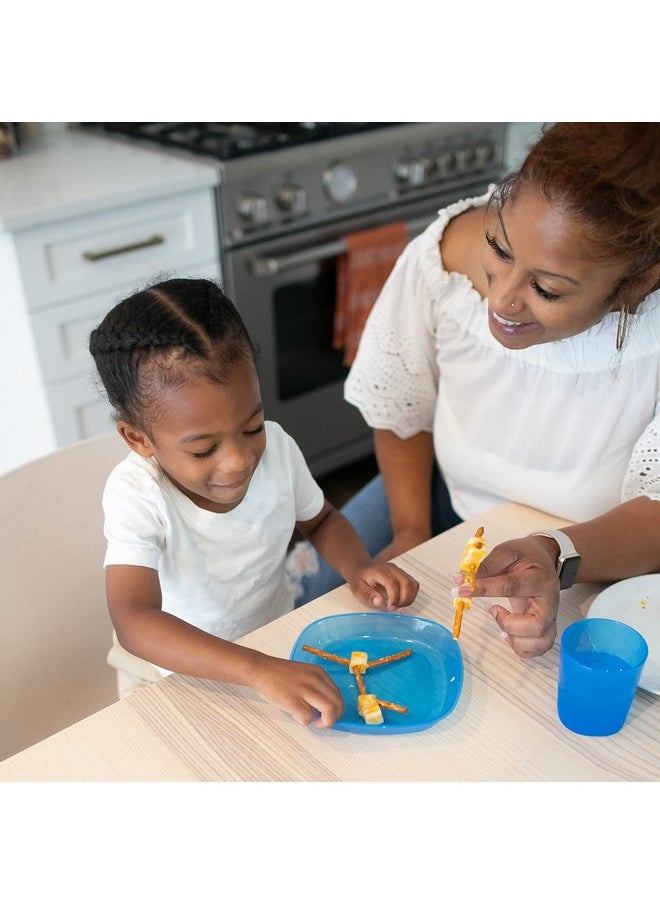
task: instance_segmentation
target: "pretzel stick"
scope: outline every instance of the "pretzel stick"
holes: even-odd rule
[[[339,656],[319,649],[308,645],[303,645],[302,649],[320,657],[326,659],[340,663],[340,664],[349,665],[350,660],[344,657]]]
[[[378,705],[384,708],[399,712],[404,714],[408,712],[408,708],[391,702],[378,699],[377,701]]]
[[[354,674],[359,691],[360,695],[366,695],[367,693],[366,687],[363,679],[361,671],[355,670]]]
[[[455,640],[459,637],[462,623],[463,611],[468,603],[468,608],[471,601],[467,598],[459,598],[454,599],[455,614],[452,635]]]
[[[408,649],[401,652],[368,662],[368,667],[371,668],[378,666],[410,656],[413,652],[413,649]]]

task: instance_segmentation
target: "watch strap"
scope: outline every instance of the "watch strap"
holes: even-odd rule
[[[554,539],[557,543],[559,547],[559,554],[556,563],[556,569],[560,584],[560,589],[567,589],[574,584],[581,558],[569,536],[562,531],[558,530],[548,530],[546,531],[537,531],[533,532],[528,536],[545,536]]]

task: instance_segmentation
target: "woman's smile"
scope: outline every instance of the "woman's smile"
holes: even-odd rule
[[[538,328],[539,324],[535,321],[527,322],[514,321],[503,317],[493,310],[489,310],[489,317],[491,329],[494,333],[500,332],[507,336],[515,336],[530,332]]]

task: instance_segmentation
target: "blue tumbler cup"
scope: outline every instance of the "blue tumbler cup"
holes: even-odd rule
[[[602,618],[588,618],[576,622],[565,629],[561,637],[558,688],[558,714],[563,725],[575,733],[592,736],[606,736],[616,733],[623,727],[634,697],[648,653],[648,646],[641,634],[631,627],[615,620]]]

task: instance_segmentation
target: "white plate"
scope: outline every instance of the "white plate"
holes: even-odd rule
[[[589,617],[600,617],[618,620],[636,629],[646,640],[649,650],[647,661],[642,672],[639,687],[655,694],[660,694],[660,574],[650,574],[624,580],[610,586],[595,598],[589,610]]]

